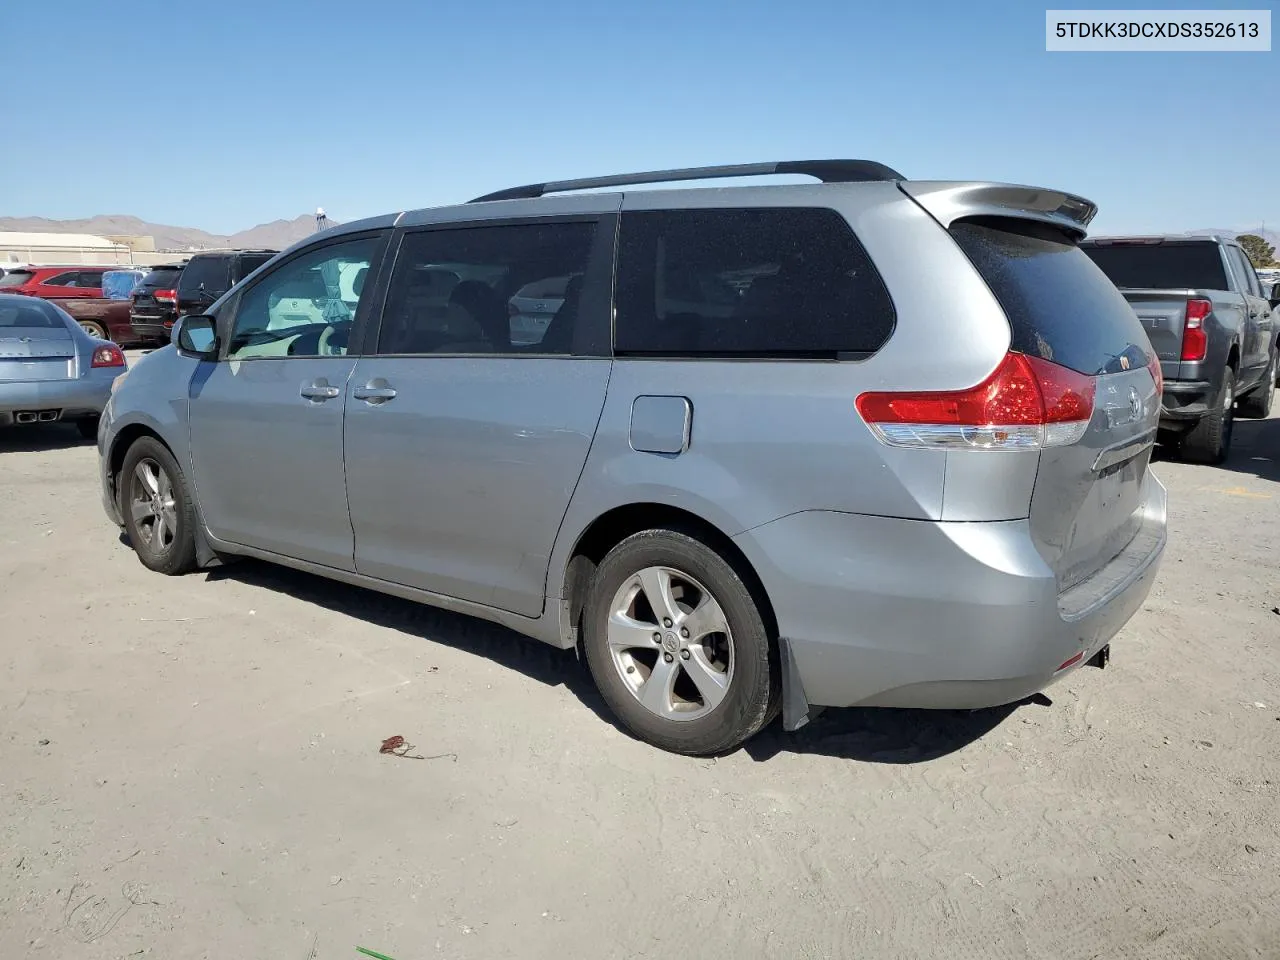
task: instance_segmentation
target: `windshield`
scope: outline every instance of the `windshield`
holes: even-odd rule
[[[29,281],[34,276],[33,272],[24,270],[13,270],[0,275],[0,288],[19,286]]]

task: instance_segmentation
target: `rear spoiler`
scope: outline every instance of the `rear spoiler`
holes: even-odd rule
[[[897,186],[945,227],[960,219],[974,217],[1008,217],[1042,222],[1062,229],[1079,241],[1086,236],[1086,228],[1098,211],[1096,204],[1084,198],[1060,191],[1030,186],[997,183],[930,181],[900,181]]]

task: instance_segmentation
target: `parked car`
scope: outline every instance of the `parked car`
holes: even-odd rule
[[[57,298],[47,300],[62,309],[72,317],[88,335],[97,339],[110,340],[119,344],[130,345],[136,342],[130,321],[130,300],[94,299],[65,299]]]
[[[157,265],[147,274],[133,294],[129,318],[133,336],[140,342],[167,343],[177,314],[177,287],[179,278],[185,266],[185,262]]]
[[[95,437],[101,412],[108,400],[113,380],[127,369],[124,355],[117,345],[88,335],[62,308],[38,298],[0,293],[0,427],[72,420],[86,438]]]
[[[1234,239],[1207,235],[1156,237],[1100,237],[1082,243],[1082,249],[1105,272],[1132,305],[1159,356],[1164,380],[1160,425],[1161,435],[1187,458],[1198,462],[1221,463],[1229,455],[1235,414],[1264,419],[1270,412],[1280,359],[1280,324],[1245,252]]]
[[[334,228],[296,245],[200,314],[178,319],[174,346],[143,357],[112,394],[99,444],[105,507],[148,568],[173,575],[247,555],[496,621],[560,648],[581,647],[604,700],[635,735],[671,751],[705,755],[740,745],[781,709],[784,728],[798,728],[821,706],[980,707],[1018,701],[1086,662],[1105,663],[1109,642],[1147,597],[1165,544],[1166,491],[1148,468],[1159,408],[1159,364],[1127,301],[1076,246],[1097,208],[1062,191],[976,183],[909,182],[878,162],[815,161],[670,171],[513,188],[460,207],[392,214]],[[506,304],[523,288],[569,275],[562,303],[536,343],[516,342]],[[573,189],[780,173],[811,174],[824,184],[556,195]],[[271,304],[314,275],[352,275],[353,305],[327,287],[318,320],[276,319]]]
[[[130,267],[105,270],[101,275],[102,296],[98,298],[47,298],[71,315],[91,337],[128,345],[136,342],[130,322],[130,308],[132,291],[145,274],[145,271]]]
[[[29,266],[21,269],[9,270],[0,279],[0,292],[7,294],[29,295],[47,299],[65,299],[98,298],[102,296],[102,273],[117,268],[110,266]]]
[[[270,250],[231,250],[200,253],[192,256],[181,272],[177,285],[176,313],[180,316],[190,313],[199,313],[207,309],[234,285],[271,259],[278,251]]]

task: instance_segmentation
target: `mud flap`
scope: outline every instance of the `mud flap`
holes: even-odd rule
[[[782,636],[778,642],[779,647],[782,687],[782,721],[784,730],[790,732],[800,729],[823,712],[823,707],[811,705],[807,700],[798,668],[789,639]]]
[[[202,516],[197,505],[194,510],[194,536],[196,552],[196,563],[198,569],[208,569],[222,566],[239,558],[226,557],[214,551],[209,542]]]

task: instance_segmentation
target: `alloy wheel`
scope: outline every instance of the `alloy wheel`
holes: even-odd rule
[[[161,553],[169,548],[177,535],[178,525],[177,504],[172,483],[168,474],[155,459],[145,458],[137,462],[131,484],[130,503],[132,518],[139,535],[147,547],[154,553]]]
[[[734,664],[732,635],[723,609],[708,589],[687,573],[668,566],[649,566],[628,578],[614,595],[607,626],[607,641],[612,662],[627,689],[648,711],[667,720],[690,721],[706,715],[722,702],[732,682]]]

